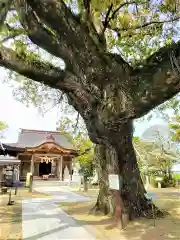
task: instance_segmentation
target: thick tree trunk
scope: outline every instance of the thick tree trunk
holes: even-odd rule
[[[114,213],[115,206],[114,203],[114,199],[112,193],[109,188],[108,175],[108,167],[109,159],[107,155],[107,149],[105,146],[101,145],[96,145],[94,151],[94,158],[98,175],[99,181],[99,192],[96,205],[95,205],[94,209],[95,211],[99,211],[105,214],[105,215],[108,214],[113,215]]]
[[[98,198],[94,209],[102,212],[105,214],[115,214],[117,210],[118,204],[121,212],[126,212],[128,215],[130,220],[137,217],[152,217],[152,203],[147,199],[145,195],[146,191],[143,184],[138,166],[137,161],[132,142],[132,134],[131,130],[128,125],[128,128],[117,135],[119,135],[119,139],[116,138],[117,134],[113,135],[111,140],[115,151],[110,147],[97,145],[95,150],[96,160],[98,164],[99,183],[100,187]],[[119,174],[122,178],[122,188],[118,191],[112,191],[109,189],[108,176],[109,173]],[[162,216],[162,213],[155,207],[155,215]]]

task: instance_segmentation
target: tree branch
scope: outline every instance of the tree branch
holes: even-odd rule
[[[151,25],[155,25],[157,24],[161,25],[165,23],[170,23],[176,21],[178,21],[180,18],[180,16],[178,16],[172,19],[161,21],[153,21],[139,25],[134,26],[126,28],[111,27],[109,23],[107,27],[108,29],[109,27],[109,29],[114,31],[119,34],[120,32],[125,31],[131,30],[135,30],[147,27]]]
[[[180,42],[174,43],[167,47],[162,48],[157,52],[147,59],[145,64],[140,68],[135,70],[131,78],[131,82],[136,83],[136,87],[134,89],[134,95],[133,99],[134,103],[134,109],[135,117],[141,117],[155,107],[174,96],[176,94],[180,92]]]
[[[77,114],[76,123],[74,128],[74,132],[75,134],[78,127],[80,115],[79,113]]]
[[[12,29],[8,35],[7,37],[3,38],[0,42],[0,44],[4,43],[9,40],[21,35],[25,34],[26,33],[24,29],[20,28],[21,29]]]
[[[69,48],[68,49],[73,59],[78,63],[79,67],[79,72],[83,70],[87,69],[89,70],[92,65],[92,69],[96,68],[99,64],[100,59],[99,56],[99,51],[97,51],[97,45],[95,45],[87,30],[79,21],[75,15],[73,15],[69,8],[65,4],[63,1],[51,0],[27,0],[27,2],[32,8],[36,13],[39,18],[50,28],[55,31],[58,37],[60,42],[64,44],[65,48]],[[81,39],[81,41],[78,40]]]
[[[77,107],[82,114],[85,109],[89,109],[90,105],[94,99],[93,99],[91,95],[87,93],[77,81],[73,75],[67,71],[62,70],[59,68],[52,65],[52,64],[35,59],[29,59],[27,55],[23,52],[20,54],[8,48],[1,45],[0,48],[0,66],[7,68],[20,74],[26,77],[55,89],[58,89],[64,92],[69,96],[75,100],[73,106]]]
[[[65,78],[66,74],[64,71],[59,68],[53,66],[53,65],[35,59],[31,60],[29,60],[27,55],[26,54],[22,52],[21,54],[14,51],[9,48],[5,47],[1,45],[0,48],[0,66],[7,68],[33,80],[44,84],[50,86],[48,87],[58,88],[57,85],[59,82],[63,82]]]
[[[84,10],[82,17],[83,23],[87,26],[89,33],[90,36],[93,40],[96,45],[100,48],[103,53],[105,49],[106,51],[106,39],[104,33],[104,29],[101,29],[105,27],[102,26],[102,28],[99,25],[97,31],[97,26],[94,25],[91,9],[91,0],[83,0]],[[101,21],[100,22],[101,24]]]
[[[83,3],[86,11],[89,16],[90,14],[90,10],[91,0],[83,0]]]
[[[4,25],[5,20],[8,12],[11,6],[12,2],[12,0],[0,0],[0,31],[3,24]]]
[[[103,24],[104,28],[103,31],[104,33],[110,21],[111,17],[109,17],[111,11],[113,7],[113,4],[111,4],[109,8],[105,17],[105,22],[104,20]]]
[[[67,70],[76,72],[75,68],[75,64],[72,60],[71,54],[67,46],[63,45],[65,44],[59,40],[58,37],[55,32],[50,29],[44,24],[41,22],[37,15],[33,12],[32,8],[27,5],[24,0],[17,0],[15,4],[17,10],[19,14],[20,20],[22,25],[26,31],[28,36],[33,43],[44,49],[50,53],[51,54],[59,58],[62,58],[65,62]]]
[[[112,13],[110,17],[109,18],[110,13],[112,10],[113,4],[111,4],[110,8],[109,8],[107,13],[106,16],[105,21],[103,23],[104,27],[104,31],[107,29],[105,28],[110,28],[110,22],[114,19],[116,15],[119,11],[120,9],[126,6],[133,5],[133,4],[137,4],[139,3],[136,1],[132,1],[130,2],[126,2],[119,5]],[[139,4],[147,4],[147,2],[140,2]],[[112,31],[112,28],[111,29]]]

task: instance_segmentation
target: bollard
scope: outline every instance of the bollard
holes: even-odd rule
[[[15,189],[15,195],[17,195],[18,188],[16,186]]]
[[[13,205],[14,203],[15,202],[11,200],[11,189],[10,187],[9,198],[7,206],[8,205]]]
[[[33,181],[33,177],[34,176],[30,175],[29,186],[29,192],[32,192]]]
[[[158,182],[158,188],[161,188],[161,182]]]
[[[152,196],[151,198],[148,194],[145,194],[146,197],[151,205],[152,209],[153,220],[153,224],[154,228],[156,224],[155,221],[155,212],[154,205],[152,200]]]

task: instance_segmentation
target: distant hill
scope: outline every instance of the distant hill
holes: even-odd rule
[[[170,130],[167,125],[163,124],[165,125],[156,124],[156,125],[151,126],[143,132],[142,137],[145,140],[153,140],[158,139],[158,134],[162,137],[164,138],[162,139],[169,139],[171,138],[171,134]]]

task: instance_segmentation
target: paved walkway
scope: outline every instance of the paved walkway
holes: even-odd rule
[[[50,240],[48,239],[57,240],[66,240],[64,239],[73,240],[77,240],[75,239],[84,240],[92,240],[96,239],[93,233],[89,233],[86,229],[76,223],[76,221],[74,220],[58,207],[56,206],[55,202],[68,202],[85,201],[89,200],[89,198],[81,196],[75,193],[55,187],[48,188],[39,188],[35,190],[46,192],[50,192],[54,197],[48,198],[41,199],[43,198],[29,199],[23,200],[22,205],[22,214],[23,236],[23,240]]]

